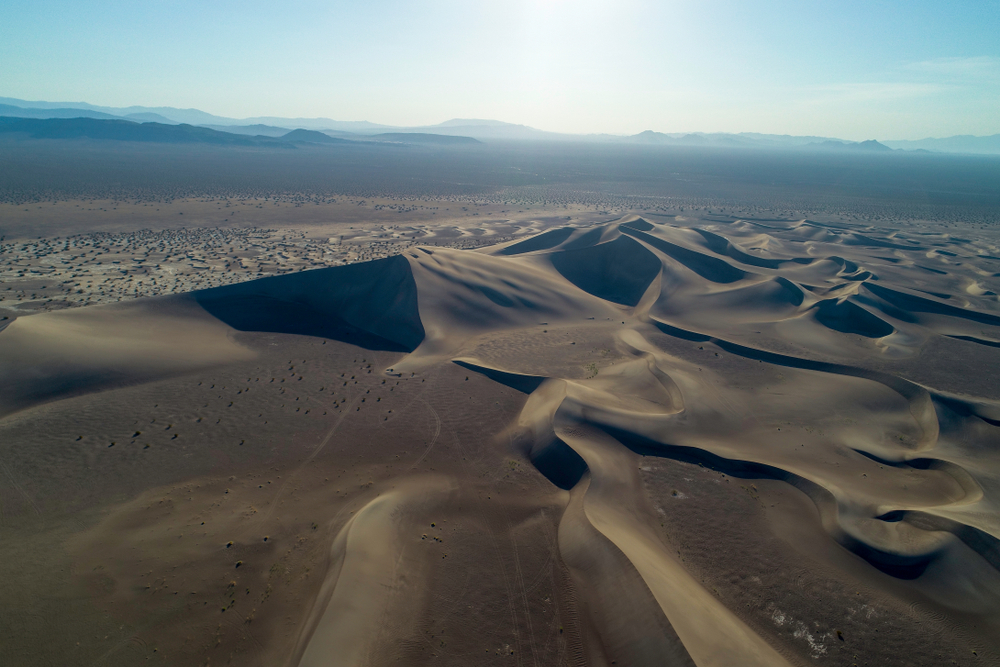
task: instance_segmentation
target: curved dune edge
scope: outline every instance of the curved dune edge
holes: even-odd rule
[[[442,502],[455,488],[455,482],[446,478],[408,479],[404,484],[373,499],[356,512],[337,534],[330,549],[331,564],[311,610],[301,628],[297,645],[288,664],[303,667],[370,664],[377,655],[380,642],[405,633],[420,603],[421,592],[417,584],[422,576],[412,568],[413,557],[408,559],[409,571],[401,571],[405,548],[399,536],[403,523],[399,518],[409,505]]]
[[[230,328],[205,312],[188,298],[145,299],[125,306],[105,306],[52,312],[19,318],[0,333],[0,403],[0,415],[79,393],[144,382],[252,359],[256,354],[232,339]]]
[[[634,491],[641,486],[620,442],[605,432],[583,424],[632,423],[642,417],[640,412],[605,407],[604,396],[580,383],[549,379],[530,396],[518,422],[533,432],[536,445],[553,439],[563,443],[583,459],[591,479],[583,483],[585,515],[595,529],[612,541],[638,571],[696,665],[757,664],[788,664],[772,648],[691,578],[679,562],[668,554],[663,545],[638,515],[645,514]],[[947,545],[944,536],[934,528],[930,534],[904,523],[897,526],[915,555],[897,541],[883,539],[873,554],[868,544],[876,541],[872,532],[858,539],[858,523],[845,525],[831,495],[819,484],[800,478],[797,485],[806,485],[825,518],[826,528],[837,541],[873,560],[892,552],[900,560],[937,551]],[[656,366],[643,357],[652,357],[644,341],[632,330],[623,335],[628,348],[643,356],[636,360],[649,372]],[[482,369],[463,359],[462,365],[484,372],[501,383],[521,376],[492,369]],[[682,401],[655,416],[662,417],[683,411]],[[923,547],[914,544],[914,531],[926,536]],[[794,483],[795,474],[784,477]],[[672,394],[681,394],[674,384]]]
[[[584,617],[578,649],[581,662],[630,664],[765,665],[795,664],[791,651],[702,585],[657,531],[656,504],[644,486],[639,460],[684,462],[728,475],[778,483],[809,499],[821,546],[892,589],[965,619],[986,619],[1000,600],[1000,514],[996,499],[1000,396],[980,375],[996,365],[1000,307],[988,290],[967,290],[978,256],[970,244],[950,238],[924,239],[798,222],[728,221],[698,230],[634,216],[585,229],[561,228],[478,252],[421,247],[389,260],[287,275],[177,297],[23,317],[0,333],[0,408],[9,413],[61,398],[252,361],[259,355],[241,342],[242,332],[336,342],[389,359],[380,380],[424,382],[418,374],[434,371],[455,380],[446,405],[412,397],[438,424],[422,456],[352,515],[328,520],[335,532],[315,602],[307,611],[287,665],[387,663],[384,635],[414,633],[410,623],[428,603],[418,583],[429,577],[419,557],[404,556],[410,511],[455,503],[456,493],[481,479],[429,475],[420,467],[442,431],[439,411],[454,410],[474,422],[491,405],[474,405],[461,382],[474,374],[516,391],[524,406],[507,414],[507,431],[476,432],[480,445],[514,456],[509,471],[525,462],[560,506],[556,554],[572,577]],[[361,396],[329,407],[341,421],[362,408]]]
[[[892,458],[910,474],[920,469],[937,490],[937,498],[914,505],[867,497],[825,468],[795,464],[768,456],[765,448],[735,447],[731,442],[700,438],[698,424],[677,432],[670,421],[685,410],[684,391],[659,369],[658,365],[683,369],[688,364],[662,357],[633,329],[619,334],[623,347],[638,358],[619,366],[615,374],[586,381],[547,380],[531,396],[518,422],[534,434],[535,449],[549,448],[551,440],[561,441],[582,457],[592,474],[599,474],[580,449],[580,439],[576,447],[559,434],[559,424],[574,425],[590,424],[620,439],[629,439],[652,454],[670,456],[676,449],[687,450],[686,457],[696,456],[699,451],[729,467],[755,466],[766,475],[788,481],[805,490],[815,501],[828,531],[836,541],[882,567],[904,566],[931,560],[962,531],[915,527],[911,522],[898,520],[899,511],[913,510],[974,513],[984,497],[982,488],[964,469],[949,462],[920,457],[936,445],[939,429],[929,393],[921,387],[892,376],[835,365],[801,364],[806,372],[853,378],[848,386],[881,385],[898,396],[900,415],[911,420],[920,439],[912,447],[892,453]],[[992,561],[996,534],[969,526],[968,545]],[[651,390],[630,367],[642,369],[662,387],[670,387],[658,410],[649,410]],[[465,360],[462,365],[476,369],[501,382],[518,375],[493,369],[486,371]],[[866,460],[881,461],[877,455],[856,449]],[[683,433],[685,429],[693,432],[694,440]],[[612,389],[614,395],[598,388],[602,386]],[[629,384],[638,382],[641,389],[630,388]],[[795,360],[782,359],[791,368]],[[687,385],[695,396],[699,388]]]
[[[643,514],[642,509],[622,502],[623,495],[640,484],[629,462],[615,455],[613,440],[610,447],[602,447],[601,439],[592,436],[579,440],[560,429],[559,436],[586,460],[590,469],[599,471],[589,486],[584,501],[585,513],[595,528],[612,541],[638,570],[695,664],[701,667],[720,667],[737,663],[750,666],[785,665],[790,664],[698,583],[664,547],[662,543],[637,516]]]

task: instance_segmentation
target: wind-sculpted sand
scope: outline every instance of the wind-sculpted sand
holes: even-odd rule
[[[303,666],[407,664],[502,665],[1000,665],[1000,298],[1000,248],[989,241],[934,232],[760,219],[632,216],[591,226],[554,228],[524,239],[472,250],[417,245],[386,259],[259,279],[185,294],[20,317],[0,333],[3,567],[11,588],[3,626],[18,630],[0,649],[4,664],[222,664]]]

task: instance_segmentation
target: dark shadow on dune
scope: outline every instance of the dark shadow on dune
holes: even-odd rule
[[[641,231],[650,231],[655,228],[652,224],[641,218],[621,224],[619,227],[624,227]]]
[[[582,457],[574,450],[556,437],[545,445],[526,444],[524,453],[532,463],[551,483],[564,490],[572,489],[580,480],[588,468]],[[504,371],[484,366],[460,359],[454,359],[453,363],[483,375],[492,380],[526,394],[533,393],[547,378]]]
[[[516,304],[514,300],[495,289],[484,285],[480,285],[476,287],[485,296],[496,305],[507,308],[515,306]]]
[[[623,236],[609,242],[572,250],[562,250],[551,255],[549,259],[556,270],[577,287],[597,297],[627,306],[635,306],[662,268],[660,260],[640,244],[629,238]]]
[[[948,275],[946,271],[944,271],[932,268],[917,264],[914,264],[915,267],[928,272],[938,275]]]
[[[679,461],[700,466],[735,478],[746,479],[771,479],[788,483],[803,492],[815,503],[821,514],[835,512],[836,502],[832,494],[820,485],[776,466],[738,459],[728,459],[698,448],[660,443],[630,432],[602,424],[600,428],[636,454]],[[906,580],[918,578],[939,555],[939,551],[910,555],[896,554],[880,550],[851,536],[838,527],[830,536],[840,545],[859,556],[874,567],[893,577]]]
[[[919,385],[903,378],[888,373],[829,362],[817,361],[753,348],[703,334],[682,329],[662,322],[656,319],[651,319],[651,323],[664,333],[668,335],[690,341],[701,342],[711,342],[726,351],[746,358],[786,367],[862,378],[883,384],[898,393],[910,402],[930,400],[930,393]]]
[[[108,368],[102,369],[93,369],[65,366],[56,373],[32,368],[30,382],[18,381],[12,382],[10,375],[4,378],[4,382],[0,383],[0,418],[36,405],[83,395],[93,392],[132,386],[177,376],[189,371],[184,369],[173,372],[158,370],[152,370],[144,372],[132,372]]]
[[[921,250],[925,247],[915,243],[910,245],[899,244],[875,238],[855,232],[850,234],[845,234],[842,238],[843,245],[856,246],[881,247],[890,249],[913,250]]]
[[[878,518],[889,521],[905,521],[922,530],[950,532],[957,537],[971,549],[977,553],[995,569],[1000,571],[1000,541],[988,533],[976,528],[944,517],[940,517],[917,510],[898,510]]]
[[[977,337],[961,335],[945,335],[949,338],[970,342],[981,345],[1000,348],[1000,342],[977,338]]]
[[[199,300],[202,306],[215,317],[238,331],[280,333],[319,337],[349,343],[366,349],[407,352],[412,351],[403,344],[387,339],[355,326],[340,317],[334,312],[326,312],[316,309],[306,302],[282,300],[263,295],[232,295],[221,299]]]
[[[417,306],[417,291],[408,262],[401,255],[382,260],[278,276],[196,292],[191,296],[208,312],[236,330],[294,334],[327,338],[371,349],[409,352],[415,349],[425,337]]]
[[[894,327],[880,318],[848,300],[841,301],[835,300],[825,300],[818,303],[813,309],[816,320],[825,326],[841,333],[858,335],[870,338],[879,338],[890,335],[895,331]]]
[[[843,546],[862,558],[875,568],[895,578],[905,580],[913,580],[919,578],[940,554],[935,552],[913,556],[904,556],[881,551],[865,543],[845,535],[845,539],[851,544],[840,542]]]
[[[900,461],[896,461],[885,459],[874,454],[857,448],[851,448],[854,452],[880,464],[902,470],[935,470],[943,472],[951,477],[969,494],[982,494],[982,488],[966,470],[957,464],[940,459],[925,457],[908,459]]]
[[[946,300],[952,298],[952,295],[950,294],[922,289],[915,289],[915,291],[927,294],[934,297]]]
[[[981,403],[969,399],[935,393],[933,397],[933,401],[961,418],[975,417],[992,426],[1000,427],[1000,407],[995,405]],[[939,420],[944,418],[939,409]]]
[[[705,239],[707,247],[712,251],[720,255],[725,255],[743,264],[768,269],[776,270],[787,264],[807,265],[817,261],[813,258],[799,257],[788,259],[771,259],[754,256],[739,249],[723,236],[707,231],[695,228],[694,230]]]
[[[780,276],[775,278],[773,282],[781,287],[781,302],[786,302],[796,307],[800,306],[803,303],[805,294],[801,286]]]
[[[826,259],[842,267],[840,273],[843,274],[851,274],[859,272],[859,266],[855,263],[842,257],[836,255],[832,255],[826,258]]]
[[[536,451],[532,451],[529,456],[532,463],[548,480],[561,489],[566,490],[572,489],[580,480],[588,469],[585,461],[578,453],[558,438]]]
[[[549,249],[559,245],[569,238],[575,230],[569,226],[561,228],[549,230],[543,233],[507,247],[499,251],[498,255],[513,255]]]
[[[580,235],[574,239],[566,243],[559,250],[573,250],[590,247],[597,245],[607,230],[609,226],[602,226],[590,230]]]
[[[1000,326],[1000,316],[940,303],[929,299],[908,294],[871,283],[867,283],[863,286],[873,294],[892,306],[906,311],[945,315],[964,319],[987,325]]]
[[[725,284],[735,282],[746,277],[746,273],[732,266],[723,260],[673,244],[650,234],[636,230],[622,229],[622,232],[642,241],[657,249],[702,277],[712,282]]]
[[[830,255],[827,259],[843,267],[838,273],[838,277],[848,280],[858,282],[870,280],[878,280],[878,277],[872,272],[863,269],[856,263],[835,255]]]
[[[529,394],[536,390],[547,378],[508,372],[475,364],[456,358],[452,363],[481,374],[494,381],[514,389],[522,393]]]
[[[711,336],[675,327],[658,320],[652,320],[652,322],[661,332],[674,337],[693,342],[708,342],[712,340]]]

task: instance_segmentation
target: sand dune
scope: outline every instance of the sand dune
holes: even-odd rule
[[[168,298],[156,302],[144,301],[120,307],[114,306],[47,313],[42,317],[20,318],[4,330],[0,345],[0,374],[4,379],[0,389],[0,414],[11,412],[38,402],[73,394],[167,377],[195,369],[216,366],[250,358],[252,354],[229,339],[228,328],[189,300]]]
[[[987,241],[900,229],[836,226],[807,221],[631,217],[582,228],[560,227],[477,251],[419,246],[387,259],[283,275],[181,295],[22,317],[0,333],[0,431],[4,442],[3,534],[29,545],[55,544],[71,563],[58,580],[75,602],[57,614],[65,628],[51,651],[77,651],[87,663],[126,664],[155,655],[169,664],[354,665],[439,663],[613,665],[1000,664],[1000,383],[1000,302],[995,291],[1000,252]],[[6,663],[19,665],[52,627],[28,620]],[[8,565],[19,578],[15,606],[39,596],[45,572]],[[67,623],[90,609],[95,621]]]

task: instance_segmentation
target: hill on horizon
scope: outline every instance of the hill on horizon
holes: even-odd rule
[[[443,127],[466,126],[501,126],[514,125],[511,123],[490,119],[465,119],[455,118],[440,123],[436,125],[426,127]],[[520,127],[528,127],[523,125]]]
[[[881,142],[891,148],[915,151],[917,150],[937,152],[979,154],[1000,154],[1000,133],[987,136],[960,135],[944,138],[930,138],[918,140],[888,140]]]
[[[717,133],[707,134],[703,133],[669,134],[647,130],[627,138],[634,143],[687,146],[758,148],[772,148],[828,150],[877,151],[889,151],[893,149],[875,140],[868,140],[860,142],[810,136],[775,135],[754,133]]]
[[[858,151],[881,152],[891,152],[893,149],[875,140],[868,140],[860,142],[847,142],[828,140],[807,145],[811,147],[824,150],[841,150]]]
[[[287,142],[304,143],[332,144],[349,143],[350,140],[332,137],[322,132],[312,130],[300,129],[296,129],[278,137],[283,141]]]
[[[121,119],[121,117],[105,113],[83,109],[69,108],[54,108],[48,109],[19,107],[7,104],[0,104],[0,116],[39,119],[64,118],[71,118],[116,119]]]
[[[345,138],[403,133],[419,133],[469,137],[477,140],[582,142],[593,143],[635,143],[716,147],[785,149],[806,147],[817,150],[830,150],[829,142],[854,146],[862,143],[830,137],[769,134],[754,132],[725,133],[715,132],[668,133],[646,130],[634,135],[561,133],[542,130],[530,126],[491,119],[452,118],[435,125],[417,126],[393,126],[364,121],[340,121],[328,118],[290,118],[263,116],[240,119],[218,116],[196,109],[182,109],[171,107],[104,107],[82,102],[25,101],[16,98],[0,97],[0,116],[43,119],[52,118],[79,118],[120,119],[167,124],[187,124],[241,135],[279,137],[293,129],[311,130]],[[963,154],[1000,154],[1000,134],[984,136],[963,135],[915,140],[878,140],[879,144],[889,149],[911,151],[919,150]],[[256,133],[252,130],[258,125],[269,129]],[[883,150],[873,147],[863,150]]]
[[[200,127],[204,127],[218,131],[236,134],[254,136],[263,136],[277,138],[284,136],[290,132],[292,128],[283,127],[261,124],[256,124],[252,125],[237,126],[221,125],[200,125]]]
[[[132,113],[124,116],[124,118],[144,123],[149,122],[153,122],[165,124],[181,124],[177,121],[175,121],[160,114],[148,112],[141,112],[139,113]]]
[[[158,123],[138,123],[123,119],[70,118],[66,119],[29,119],[13,117],[0,117],[0,134],[22,134],[34,139],[74,139],[83,138],[99,140],[127,141],[161,143],[201,143],[219,145],[260,146],[291,146],[291,142],[284,142],[265,137],[249,137],[185,124],[169,125]]]

